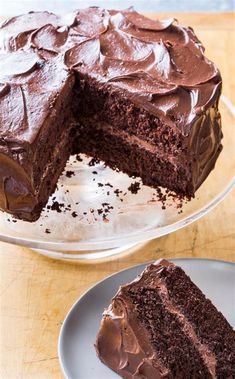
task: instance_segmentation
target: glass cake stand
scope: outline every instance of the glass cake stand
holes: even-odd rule
[[[156,191],[142,184],[138,190],[139,179],[133,179],[122,173],[114,171],[107,167],[103,163],[91,162],[91,159],[81,155],[82,161],[78,157],[72,156],[69,161],[65,170],[59,181],[57,190],[51,197],[39,220],[33,223],[15,220],[6,213],[0,211],[0,240],[6,242],[29,247],[40,253],[52,258],[85,261],[90,261],[115,256],[132,251],[140,244],[175,231],[197,220],[218,205],[235,185],[235,110],[229,100],[223,96],[220,105],[220,110],[222,115],[223,141],[223,149],[214,169],[196,193],[195,198],[188,202],[181,203],[168,195],[163,205]]]

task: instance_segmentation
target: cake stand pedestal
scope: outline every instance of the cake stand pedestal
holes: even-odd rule
[[[122,246],[115,248],[110,249],[93,251],[87,250],[76,252],[78,251],[68,251],[66,252],[45,250],[41,249],[31,249],[40,254],[50,258],[55,259],[70,261],[74,263],[75,261],[79,263],[94,263],[101,262],[108,259],[116,259],[135,252],[143,247],[147,243],[138,243],[136,244],[131,244]]]

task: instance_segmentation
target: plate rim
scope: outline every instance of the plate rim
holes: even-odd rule
[[[69,378],[66,372],[65,373],[65,368],[63,364],[62,353],[62,341],[66,324],[70,316],[79,303],[86,297],[88,293],[92,291],[96,287],[103,283],[105,281],[113,277],[132,269],[138,269],[139,267],[146,266],[157,261],[161,259],[166,259],[172,262],[183,261],[202,261],[213,262],[218,264],[222,263],[231,266],[235,269],[235,262],[217,259],[210,258],[184,257],[179,257],[175,258],[159,258],[155,260],[152,260],[134,265],[123,269],[111,274],[100,280],[88,288],[72,305],[66,315],[64,319],[60,328],[57,346],[57,350],[59,363],[62,373],[65,378]]]

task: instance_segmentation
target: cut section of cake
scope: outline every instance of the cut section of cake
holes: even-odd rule
[[[191,28],[179,26],[175,20],[155,21],[142,16],[132,9],[117,11],[92,7],[61,16],[46,12],[33,12],[9,19],[0,28],[0,109],[0,208],[19,218],[30,221],[36,220],[51,194],[71,152],[87,154],[102,160],[112,168],[116,168],[132,176],[141,177],[144,184],[154,187],[162,186],[190,198],[212,170],[222,147],[221,121],[218,106],[222,83],[220,73],[214,64],[205,57],[203,47]]]
[[[88,26],[95,16],[99,21],[100,28],[90,40],[70,49],[65,55],[65,64],[74,69],[78,82],[77,90],[78,114],[78,138],[74,148],[102,159],[111,167],[116,168],[132,176],[140,176],[144,184],[154,187],[162,186],[181,194],[191,197],[212,169],[221,150],[221,125],[218,103],[221,90],[221,76],[215,65],[204,56],[204,48],[191,29],[179,26],[173,18],[164,22],[150,20],[131,9],[124,11],[102,11],[93,9],[84,23],[82,19],[87,11],[81,12],[79,28],[86,34],[92,28]]]
[[[126,379],[143,379],[172,378],[177,379],[193,378],[197,379],[208,378],[235,378],[235,332],[224,317],[189,278],[181,268],[165,260],[161,260],[148,266],[141,275],[132,282],[121,287],[115,295],[109,308],[105,310],[96,342],[97,353],[102,362],[118,373],[122,377]]]

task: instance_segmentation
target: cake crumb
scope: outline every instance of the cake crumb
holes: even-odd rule
[[[108,182],[109,183],[105,183],[105,186],[107,186],[111,188],[113,188],[113,185]]]
[[[102,202],[102,207],[109,206],[109,203],[104,202],[103,204]]]
[[[67,170],[66,173],[66,177],[68,178],[72,178],[70,177],[75,176],[75,172],[70,170]]]
[[[56,212],[60,213],[63,211],[60,209],[64,207],[64,204],[62,203],[57,202],[59,201],[54,201],[52,205],[51,206],[51,210],[54,211],[58,211]]]
[[[135,183],[131,183],[131,184],[128,188],[129,191],[133,194],[137,194],[140,189],[140,183],[138,182],[133,182]]]
[[[119,196],[123,191],[118,189],[115,189],[114,192],[115,193],[118,198]]]
[[[100,160],[94,157],[94,158],[91,159],[88,164],[90,167],[95,166],[95,165],[100,163]]]
[[[82,162],[83,160],[80,156],[79,154],[76,155],[76,159],[78,162]]]

